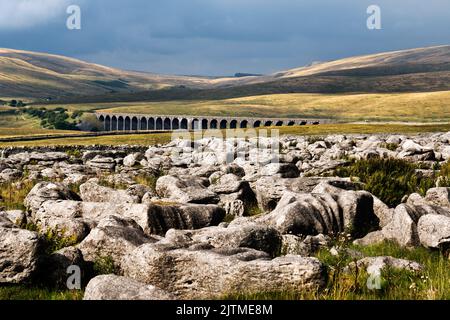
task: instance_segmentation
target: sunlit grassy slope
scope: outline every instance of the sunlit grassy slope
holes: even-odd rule
[[[72,131],[68,131],[54,130],[44,129],[40,127],[40,120],[24,115],[17,114],[17,115],[11,114],[8,112],[12,108],[4,107],[0,107],[0,138],[20,136],[58,134],[75,133]]]
[[[440,92],[381,94],[281,94],[254,96],[241,98],[218,100],[123,103],[87,104],[62,105],[70,110],[101,110],[106,112],[155,114],[162,115],[166,114],[213,115],[223,116],[276,117],[290,117],[331,118],[343,121],[358,121],[362,120],[383,121],[411,121],[422,122],[450,121],[450,91],[442,91]],[[59,106],[46,106],[54,109]]]

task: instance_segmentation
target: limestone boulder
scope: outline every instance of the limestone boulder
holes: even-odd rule
[[[450,244],[450,217],[439,215],[431,214],[422,216],[419,220],[417,228],[420,242],[423,246],[430,248],[442,248],[440,249],[448,248]]]
[[[127,155],[123,160],[123,165],[128,167],[132,167],[138,164],[143,160],[145,156],[141,153],[132,153],[134,154]]]
[[[420,212],[416,210],[412,206],[405,204],[401,204],[395,208],[395,209],[392,221],[381,230],[385,239],[396,241],[399,245],[410,247],[419,245],[419,239],[417,231],[417,224],[419,220],[420,216]]]
[[[297,292],[303,290],[323,287],[325,283],[325,269],[318,259],[290,255],[271,260],[250,249],[240,249],[216,251],[212,250],[197,250],[181,249],[169,250],[148,244],[138,248],[131,254],[124,257],[122,264],[124,275],[143,283],[152,284],[164,290],[172,291],[179,299],[211,299],[223,297],[234,293],[247,294],[259,292],[286,291]]]
[[[158,202],[149,205],[148,213],[145,215],[140,214],[136,215],[132,212],[128,212],[127,216],[137,221],[147,234],[154,234],[163,236],[169,229],[184,229],[188,230],[197,229],[218,225],[224,219],[225,215],[224,209],[216,205],[184,204]]]
[[[80,200],[79,196],[70,190],[66,185],[61,183],[45,182],[41,182],[36,184],[28,194],[24,201],[25,206],[33,213],[37,212],[40,208],[43,203],[50,200]]]
[[[0,283],[13,284],[18,284],[28,281],[35,273],[37,269],[40,255],[40,240],[37,233],[15,227],[11,223],[10,225],[4,224],[0,228]]]
[[[428,190],[425,197],[425,200],[431,204],[442,207],[449,208],[450,208],[450,188],[445,188],[441,187],[439,188],[433,188]]]
[[[281,255],[287,255],[291,254],[294,255],[307,256],[311,256],[320,250],[321,248],[329,246],[331,242],[331,238],[322,234],[315,236],[307,236],[304,238],[295,235],[287,234],[282,236]]]
[[[39,271],[39,277],[52,287],[58,288],[67,289],[67,281],[70,276],[69,267],[76,266],[80,268],[81,274],[81,281],[83,281],[86,276],[85,269],[86,271],[86,265],[80,250],[74,247],[67,247],[57,251],[46,257],[43,261]]]
[[[219,202],[219,198],[216,193],[212,192],[207,188],[209,183],[208,179],[205,179],[193,177],[185,177],[163,176],[158,179],[156,185],[156,192],[160,197],[169,199],[176,202],[185,203],[211,204],[215,204]]]
[[[83,300],[133,300],[131,301],[140,300],[174,300],[175,296],[154,286],[141,283],[133,279],[125,277],[113,275],[101,275],[91,279],[85,290]]]
[[[90,202],[97,202],[120,203],[139,203],[142,199],[143,194],[141,196],[133,194],[127,190],[115,190],[115,189],[103,186],[91,181],[88,181],[80,186],[80,196],[83,201]]]
[[[226,248],[230,249],[237,248],[249,248],[263,251],[272,256],[276,256],[280,251],[282,238],[278,231],[269,227],[251,222],[247,222],[242,224],[231,224],[225,228],[217,226],[190,231],[178,230],[170,230],[166,235],[166,240],[183,238],[189,240],[185,242],[184,246],[189,246],[193,244],[208,244],[215,248]],[[172,241],[175,243],[179,243],[179,241]]]
[[[376,257],[369,257],[363,258],[355,262],[350,263],[347,269],[353,269],[357,268],[366,270],[368,274],[381,275],[382,270],[389,267],[395,269],[400,270],[404,270],[412,272],[419,272],[423,270],[423,266],[415,261],[408,260],[395,258],[390,256],[380,256]]]
[[[341,232],[347,232],[356,238],[366,235],[369,232],[374,230],[378,227],[379,221],[373,211],[373,198],[369,193],[362,191],[345,191],[335,195],[324,193],[311,194],[301,193],[297,193],[286,191],[282,197],[275,210],[270,213],[255,220],[256,222],[270,225],[276,229],[282,234],[307,235],[316,235],[320,234],[329,235],[335,235]]]
[[[9,211],[0,212],[0,216],[1,216],[6,218],[15,224],[15,225],[20,226],[26,223],[26,217],[25,213],[21,210],[7,210]]]
[[[266,176],[272,176],[277,175],[281,177],[282,178],[294,178],[299,177],[300,173],[300,172],[296,165],[291,163],[271,163],[264,166],[261,170],[261,175]]]
[[[96,260],[108,258],[118,265],[123,256],[131,252],[142,244],[156,241],[156,239],[146,237],[142,229],[134,220],[112,215],[102,219],[99,223],[77,247],[81,252],[85,261],[95,262]]]

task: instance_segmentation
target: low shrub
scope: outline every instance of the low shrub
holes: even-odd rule
[[[336,175],[342,177],[358,177],[365,185],[364,189],[376,196],[388,205],[394,207],[399,204],[404,196],[412,193],[417,192],[423,195],[429,189],[435,186],[436,182],[436,177],[425,177],[417,174],[415,165],[404,160],[398,159],[385,159],[375,158],[373,159],[361,160],[357,161],[346,167],[340,168],[335,171]]]
[[[114,260],[111,256],[100,256],[94,261],[93,266],[93,271],[95,275],[120,274],[119,273],[119,269]]]

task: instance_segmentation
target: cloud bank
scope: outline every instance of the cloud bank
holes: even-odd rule
[[[33,27],[48,23],[57,17],[63,15],[70,1],[62,0],[0,0],[0,30],[8,30],[21,29]]]
[[[269,73],[311,63],[362,54],[444,44],[450,44],[450,18],[450,2],[446,0],[326,0],[215,0],[100,0],[90,1],[74,0],[69,2],[64,0],[0,0],[0,46],[62,54],[120,68],[175,74],[229,75],[238,72]],[[69,31],[65,26],[65,6],[78,3],[82,10],[82,31]],[[375,3],[382,8],[382,30],[371,31],[366,28],[367,7]]]

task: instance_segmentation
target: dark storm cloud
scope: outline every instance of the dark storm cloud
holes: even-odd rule
[[[18,23],[10,25],[0,23],[0,46],[62,54],[122,68],[143,70],[161,73],[221,75],[245,72],[267,73],[302,65],[318,60],[329,60],[353,55],[450,43],[450,19],[450,2],[445,0],[396,0],[317,0],[313,1],[291,0],[99,0],[92,1],[81,0],[35,0],[41,4],[28,7],[16,8],[15,18]],[[82,31],[70,31],[65,28],[65,5],[77,3],[82,7]],[[378,4],[382,10],[382,30],[370,31],[366,28],[366,9],[371,4]],[[10,0],[0,0],[0,19],[12,15],[4,12],[11,9]],[[18,3],[28,1],[14,0]]]

